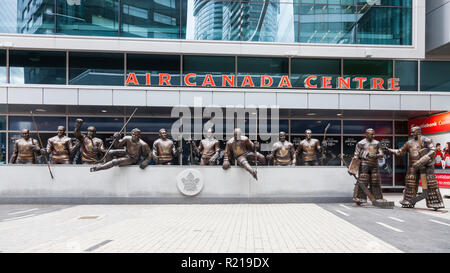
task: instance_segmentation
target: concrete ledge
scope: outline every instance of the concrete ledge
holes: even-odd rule
[[[225,171],[220,167],[180,166],[150,166],[142,171],[138,166],[118,167],[103,172],[89,173],[89,166],[52,166],[52,171],[56,179],[52,180],[45,165],[8,165],[0,167],[0,172],[3,178],[0,184],[0,203],[5,204],[22,203],[29,204],[33,203],[48,204],[137,204],[141,203],[170,204],[197,204],[206,203],[210,204],[237,203],[306,203],[347,202],[351,201],[354,182],[343,167],[258,167],[259,180],[255,181],[247,172],[237,166]],[[189,168],[198,170],[203,180],[204,186],[202,191],[194,197],[187,197],[180,192],[177,187],[177,177],[180,172]]]

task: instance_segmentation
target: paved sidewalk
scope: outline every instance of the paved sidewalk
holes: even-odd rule
[[[20,208],[20,206],[0,206],[0,210],[14,210],[18,212],[9,212],[0,220],[0,251],[5,252],[241,252],[400,252],[400,250],[314,204],[236,204],[220,205],[96,205],[74,206],[31,206]],[[20,218],[21,209],[24,214],[33,214],[32,216]],[[41,214],[39,210],[50,210]]]

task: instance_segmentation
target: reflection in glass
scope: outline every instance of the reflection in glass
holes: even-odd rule
[[[405,180],[407,169],[408,160],[407,158],[407,154],[406,154],[402,156],[395,156],[395,186],[404,186],[405,184]],[[395,149],[399,149],[400,148],[408,141],[408,136],[403,136],[405,137],[395,137]]]
[[[146,73],[151,73],[150,85],[159,85],[159,73],[167,73],[171,75],[170,83],[173,85],[180,85],[180,56],[176,55],[157,55],[135,54],[127,54],[127,73],[136,73],[137,78],[140,85],[146,84]]]
[[[41,0],[37,1],[23,0],[1,0],[0,19],[0,33],[15,33],[38,34],[54,34],[54,0]]]
[[[66,52],[32,51],[10,51],[10,82],[14,84],[66,84]]]
[[[385,134],[392,134],[392,121],[384,121],[362,120],[344,120],[344,134],[358,134],[365,135],[365,133],[366,129],[371,128],[375,130],[375,136]]]
[[[343,70],[344,77],[353,77],[351,78],[359,77],[368,78],[363,84],[363,89],[370,89],[371,83],[373,78],[381,78],[385,81],[383,85],[386,90],[388,87],[388,79],[393,77],[393,60],[357,60],[347,59],[343,61]],[[353,81],[351,83],[351,88],[357,88],[357,82]]]
[[[0,116],[0,130],[6,130],[6,117],[4,116]]]
[[[180,30],[181,20],[186,20],[186,16],[181,16],[180,9],[180,3],[186,6],[186,1],[172,0],[156,0],[152,1],[146,0],[122,0],[120,9],[121,13],[121,36],[132,37],[155,38],[159,38],[180,39]]]
[[[297,87],[304,88],[304,82],[307,77],[313,75],[318,76],[318,80],[316,82],[320,89],[322,76],[329,76],[335,78],[340,77],[341,73],[341,64],[340,60],[334,59],[302,59],[292,58],[291,61],[291,76],[292,86]],[[336,81],[332,80],[331,84],[333,88],[336,88]]]
[[[158,133],[160,129],[165,128],[169,133],[173,124],[177,119],[178,118],[133,118],[128,124],[126,128],[127,132],[129,132],[134,128],[139,128],[142,132],[143,133]]]
[[[35,116],[35,120],[39,131],[52,131],[57,132],[57,126],[66,126],[66,117],[40,116]],[[31,116],[9,116],[9,130],[18,131],[23,129],[27,129],[31,131],[36,131]]]
[[[122,128],[124,124],[124,119],[122,118],[104,117],[70,117],[69,120],[69,127],[70,131],[74,131],[74,126],[76,119],[81,118],[84,122],[81,128],[82,132],[86,131],[89,126],[93,126],[95,127],[97,132],[105,132],[103,131],[118,132]]]
[[[202,86],[204,79],[205,81],[206,74],[211,74],[213,82],[217,86],[222,86],[222,75],[226,75],[230,77],[235,74],[235,57],[209,56],[194,56],[185,55],[183,58],[183,75],[185,76],[192,73],[196,75],[195,79],[193,78],[188,81],[191,83],[196,83],[197,86]]]
[[[435,61],[422,61],[421,64],[421,91],[450,91],[450,73],[449,75],[450,67],[450,62],[448,61],[443,62]]]
[[[363,17],[357,22],[357,44],[378,44],[407,45],[412,45],[412,8],[382,7],[369,6]]]
[[[250,75],[252,79],[253,83],[256,87],[260,87],[262,82],[260,77],[263,75],[271,76],[273,78],[273,82],[272,87],[276,87],[280,84],[281,76],[287,76],[289,72],[288,63],[289,60],[286,58],[268,58],[246,57],[238,57],[238,78],[237,80],[238,86],[241,86],[249,81],[244,82],[246,75]],[[263,83],[267,85],[270,81],[268,80]],[[246,85],[247,88],[252,85]]]
[[[323,134],[324,131],[329,122],[330,126],[327,132],[327,134],[340,134],[341,132],[341,124],[340,120],[291,120],[291,134],[301,134],[303,135],[307,129],[311,130],[313,134]]]
[[[6,60],[6,50],[0,50],[0,83],[7,83],[7,77]]]
[[[6,164],[6,133],[0,133],[0,164]]]
[[[252,2],[244,1],[220,1],[198,0],[188,0],[187,15],[187,23],[186,38],[198,40],[218,40],[280,42],[294,42],[294,6],[291,0],[283,1],[283,3],[278,3],[278,1],[256,1]]]
[[[101,0],[89,1],[67,0],[57,0],[56,25],[56,32],[70,35],[97,36],[118,36],[118,0]]]
[[[395,76],[396,78],[400,78],[400,90],[403,91],[417,91],[418,89],[418,62],[416,61],[396,61],[395,64]]]
[[[69,84],[74,85],[113,85],[120,86],[124,84],[124,55],[116,53],[95,53],[73,52],[69,52]]]

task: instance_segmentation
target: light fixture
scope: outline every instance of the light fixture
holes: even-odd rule
[[[47,110],[39,108],[34,110],[37,112],[46,112]]]
[[[107,113],[108,111],[104,109],[100,111],[103,113]]]
[[[315,116],[317,114],[315,113],[307,113],[307,116]]]
[[[336,115],[340,117],[344,115],[342,113],[338,113],[338,114]]]

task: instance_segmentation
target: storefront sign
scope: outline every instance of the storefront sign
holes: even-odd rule
[[[428,134],[445,132],[449,132],[450,130],[450,112],[449,112],[441,114],[432,116],[427,118],[423,118],[411,120],[408,123],[409,131],[409,135],[411,135],[411,128],[417,126],[419,126],[422,130],[422,134]]]
[[[439,187],[443,187],[450,188],[450,174],[435,174]]]
[[[244,78],[239,85],[235,75],[216,75],[208,74],[200,76],[194,73],[190,73],[183,76],[183,86],[221,87],[247,87],[278,88],[292,88],[291,80],[288,75],[276,76],[277,77],[266,75],[257,76],[245,75],[239,75]],[[352,77],[342,77],[320,76],[310,75],[304,81],[304,86],[308,89],[333,89],[332,82],[335,81],[337,89],[351,89],[351,83],[355,84],[357,89],[364,89],[364,83],[370,83],[370,90],[400,90],[400,78],[391,78],[386,80],[382,78]],[[136,86],[143,85],[148,86],[152,85],[165,86],[172,86],[171,80],[172,74],[162,73],[155,75],[149,73],[145,73],[145,82],[139,82],[138,77],[136,73],[131,72],[127,75],[127,79],[125,83],[128,86]],[[151,82],[152,76],[157,76],[158,82]],[[220,84],[215,82],[219,79],[222,80]],[[201,85],[196,82],[200,78]],[[255,83],[258,78],[258,87]]]

